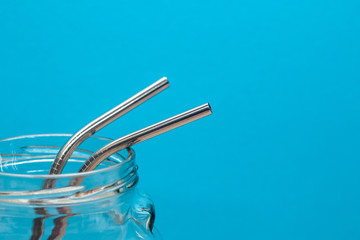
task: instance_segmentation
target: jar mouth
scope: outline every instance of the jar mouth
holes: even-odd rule
[[[96,169],[92,171],[77,173],[79,172],[71,173],[64,173],[55,175],[43,174],[39,174],[35,175],[33,174],[13,173],[9,173],[0,171],[0,176],[4,176],[20,178],[43,179],[55,179],[68,178],[81,177],[85,177],[97,174],[109,172],[114,171],[122,167],[123,163],[128,163],[135,160],[135,152],[132,148],[128,147],[128,148],[124,149],[127,153],[127,157],[123,159],[123,161],[113,165],[114,166],[108,166],[101,169]],[[51,133],[49,134],[38,134],[24,135],[13,137],[2,139],[0,139],[0,143],[17,140],[36,138],[57,137],[65,137],[69,138],[73,136],[73,134],[61,133]],[[114,139],[98,136],[91,136],[90,139],[95,139],[102,140],[106,142],[110,142]],[[1,151],[0,153],[0,164],[1,162]]]

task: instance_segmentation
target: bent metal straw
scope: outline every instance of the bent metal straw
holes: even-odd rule
[[[210,105],[207,103],[202,105],[157,123],[132,133],[118,139],[106,145],[94,153],[82,166],[78,172],[84,172],[93,170],[104,160],[113,154],[119,151],[156,136],[184,125],[191,122],[199,119],[206,116],[210,115],[212,112]]]
[[[157,94],[169,87],[169,83],[166,77],[163,77],[143,90],[104,114],[94,120],[75,133],[59,151],[51,167],[49,173],[51,175],[56,174],[60,174],[68,160],[79,145],[95,133],[112,122]],[[33,224],[33,235],[30,239],[40,239],[43,233],[44,220],[48,217],[43,216],[34,219]],[[65,233],[67,218],[61,218],[61,217],[54,220],[55,225],[53,229],[52,234],[49,239],[59,239],[59,237],[52,237],[53,233]],[[55,185],[55,181],[52,179],[46,179],[43,185],[43,189],[52,189]],[[46,213],[46,209],[42,208],[39,208],[40,212]],[[68,208],[67,211],[71,212]]]
[[[162,91],[168,87],[169,83],[166,77],[164,77],[154,83],[135,95],[104,114],[94,120],[75,133],[61,149],[57,155],[53,163],[49,172],[50,175],[55,174],[60,174],[71,155],[81,143],[98,131],[120,117]]]
[[[81,168],[78,172],[85,172],[94,170],[101,162],[113,154],[125,148],[129,147],[146,140],[181,126],[209,115],[212,113],[212,109],[208,103],[202,105],[167,119],[142,129],[127,135],[116,140],[106,145],[97,151],[83,164]],[[74,215],[69,208],[60,208],[65,209],[68,215],[65,217],[58,219],[57,224],[55,224],[53,232],[65,233],[65,229],[67,225],[67,219]],[[70,186],[77,186],[81,184],[83,180],[84,176],[74,177],[70,183]]]

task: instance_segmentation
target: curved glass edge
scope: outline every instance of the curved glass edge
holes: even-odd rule
[[[122,164],[116,164],[116,165],[100,169],[87,172],[77,173],[70,173],[54,175],[48,175],[50,174],[42,175],[32,175],[22,174],[8,173],[0,172],[0,175],[12,177],[38,179],[51,179],[70,178],[75,177],[88,176],[113,170],[120,168]],[[0,139],[0,143],[8,141],[24,139],[28,138],[45,137],[70,137],[74,134],[62,133],[50,133],[46,134],[38,134],[24,135],[12,137],[8,138]],[[127,147],[129,148],[124,149],[128,151],[128,156],[124,161],[124,162],[128,162],[135,159],[135,152],[131,147]],[[114,140],[109,138],[98,136],[92,136],[89,138],[95,138],[111,142]]]

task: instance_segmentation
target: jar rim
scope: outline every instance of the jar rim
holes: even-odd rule
[[[26,174],[8,173],[0,172],[0,175],[12,177],[22,178],[41,179],[51,179],[70,178],[84,176],[89,176],[94,175],[99,173],[108,172],[113,170],[118,169],[123,165],[119,163],[118,164],[100,169],[87,172],[75,173],[67,173],[54,175],[44,174],[34,175]],[[48,133],[46,134],[35,134],[23,135],[1,139],[0,138],[0,143],[3,142],[15,140],[28,138],[47,137],[70,137],[74,134],[64,133]],[[128,153],[128,157],[123,161],[127,163],[134,160],[135,152],[131,147],[127,147],[126,150]],[[105,137],[97,136],[92,136],[89,138],[94,138],[111,142],[113,139]]]

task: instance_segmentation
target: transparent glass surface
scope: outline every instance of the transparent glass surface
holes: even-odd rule
[[[75,151],[65,167],[62,175],[47,175],[53,160],[60,148],[71,136],[67,134],[48,134],[24,136],[0,140],[0,239],[32,240],[43,239],[62,239],[66,240],[83,239],[105,239],[110,240],[145,239],[161,239],[154,227],[155,213],[153,203],[149,197],[136,189],[138,178],[134,151],[129,148],[111,156],[99,166],[95,171],[83,173],[76,173],[84,161],[95,151],[112,140],[99,137],[92,137],[87,140]],[[47,189],[43,187],[49,181],[53,181],[53,188]]]

